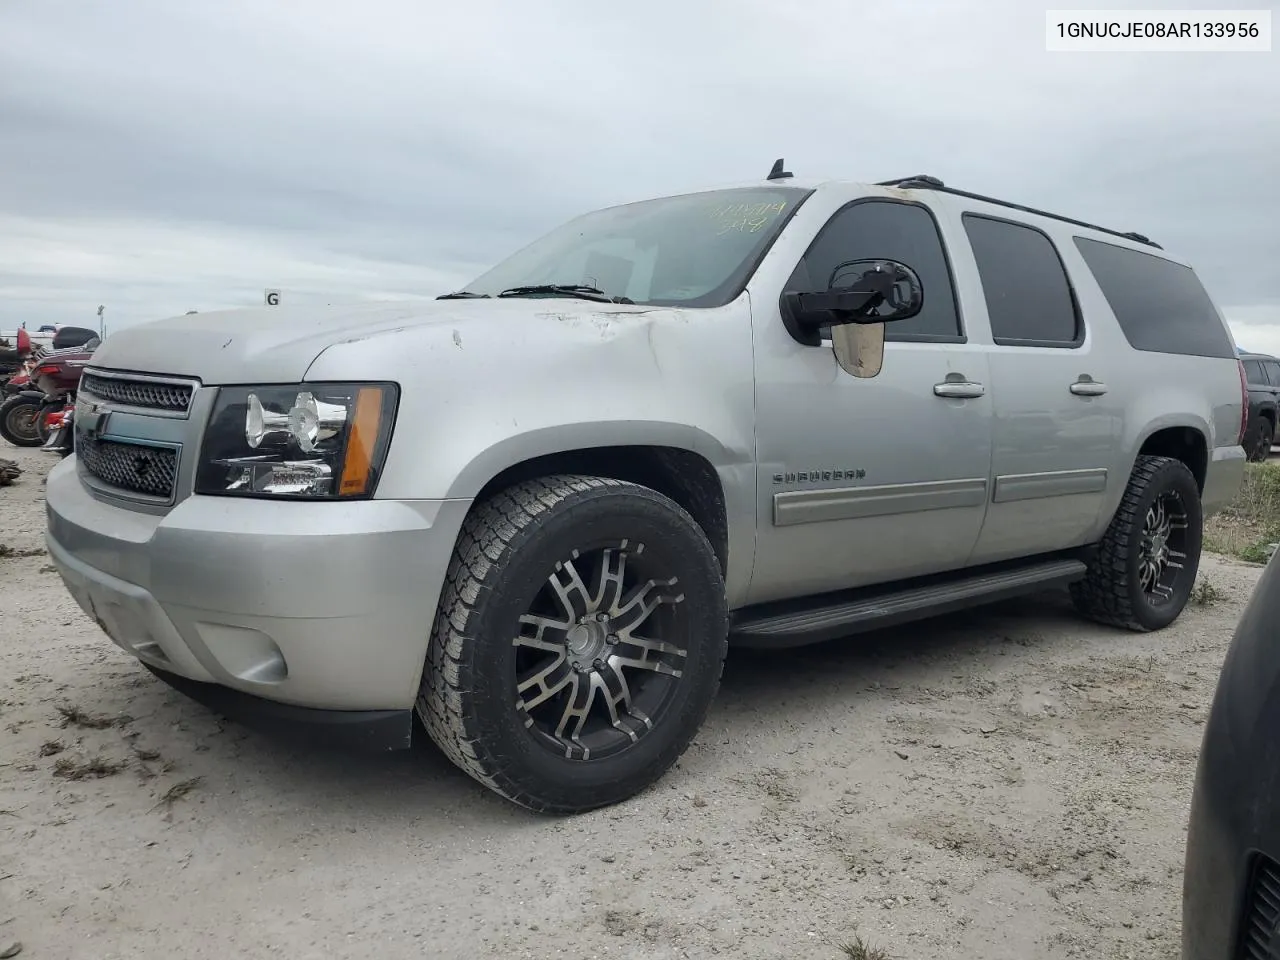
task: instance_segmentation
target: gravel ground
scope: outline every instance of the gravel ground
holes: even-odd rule
[[[239,729],[169,690],[111,644],[69,599],[43,551],[42,481],[48,454],[0,449],[27,470],[15,485],[0,489],[0,639],[0,949],[22,940],[24,958],[421,958],[841,958],[857,934],[894,958],[1176,958],[1184,827],[1203,721],[1230,632],[1261,569],[1211,557],[1202,566],[1219,599],[1190,607],[1174,628],[1139,636],[1092,626],[1075,619],[1062,596],[1050,595],[791,654],[734,653],[709,722],[678,768],[650,792],[616,808],[570,819],[547,819],[513,808],[454,770],[425,740],[406,756],[352,757],[289,745]]]

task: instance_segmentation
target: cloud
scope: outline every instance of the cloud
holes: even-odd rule
[[[280,287],[299,302],[433,294],[455,286],[575,213],[610,203],[760,177],[779,154],[798,175],[872,180],[926,171],[958,185],[1149,235],[1192,261],[1233,322],[1264,330],[1280,320],[1280,196],[1273,167],[1280,152],[1279,69],[1268,54],[1047,54],[1042,8],[1013,0],[938,0],[875,5],[818,0],[788,6],[762,0],[655,1],[642,6],[552,0],[532,6],[485,0],[445,6],[402,0],[192,0],[93,4],[44,0],[0,8],[0,326],[86,319],[103,302],[117,326],[194,308],[258,303],[264,286]]]

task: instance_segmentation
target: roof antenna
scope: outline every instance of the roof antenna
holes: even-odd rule
[[[793,174],[784,169],[784,159],[780,158],[775,161],[769,174],[767,180],[776,180],[792,178]]]

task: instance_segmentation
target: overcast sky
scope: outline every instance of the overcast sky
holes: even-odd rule
[[[780,154],[797,175],[873,180],[924,172],[953,184],[1150,236],[1192,260],[1246,348],[1280,351],[1280,54],[1074,54],[1045,52],[1044,5],[1018,0],[857,3],[847,0],[648,0],[643,3],[386,0],[5,0],[0,6],[0,330],[52,322],[92,324],[99,303],[111,328],[187,311],[261,303],[263,287],[280,287],[290,302],[427,297],[461,285],[497,260],[568,217],[598,206],[763,176]],[[1230,7],[1165,0],[1160,7]]]

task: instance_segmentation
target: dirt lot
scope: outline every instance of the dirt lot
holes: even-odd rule
[[[406,756],[352,758],[287,745],[240,730],[170,691],[112,645],[69,599],[43,553],[42,480],[48,456],[4,447],[28,472],[0,493],[0,571],[0,949],[22,940],[22,958],[468,958],[857,958],[856,934],[894,958],[1176,958],[1184,826],[1203,720],[1230,631],[1261,568],[1207,557],[1203,576],[1213,585],[1173,628],[1155,635],[1133,635],[1082,624],[1056,595],[788,655],[734,654],[708,724],[678,768],[651,792],[620,807],[572,819],[544,819],[508,805],[454,770],[425,742]]]

